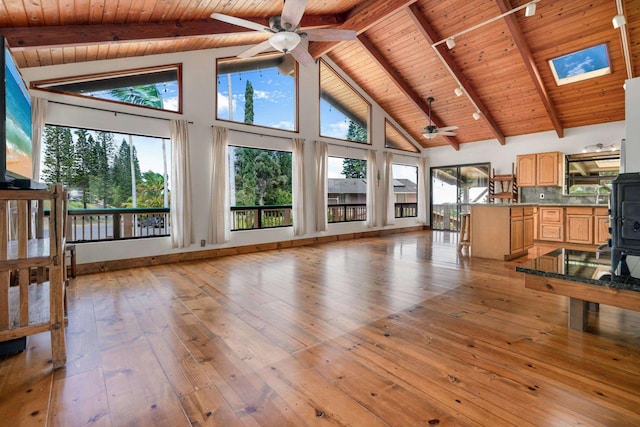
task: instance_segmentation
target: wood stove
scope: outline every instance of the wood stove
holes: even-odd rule
[[[640,173],[625,173],[619,175],[612,183],[610,212],[611,220],[610,225],[611,236],[610,244],[611,248],[612,276],[616,275],[623,280],[629,278],[631,274],[627,262],[627,256],[640,256]]]

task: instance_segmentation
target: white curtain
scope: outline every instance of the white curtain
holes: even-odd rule
[[[35,181],[39,181],[40,177],[40,164],[42,156],[42,137],[46,121],[48,105],[48,100],[43,98],[35,97],[32,101],[32,179]]]
[[[391,225],[395,224],[395,199],[392,164],[393,160],[393,153],[389,152],[384,152],[384,194],[383,203],[385,212],[383,225]]]
[[[320,141],[315,141],[315,148],[316,180],[315,185],[316,207],[316,231],[327,231],[327,195],[327,178],[328,146],[326,142]]]
[[[219,244],[227,242],[230,236],[229,176],[228,137],[228,129],[217,126],[213,126],[213,136],[212,149],[210,157],[211,184],[210,191],[211,195],[209,216],[208,243],[213,244]]]
[[[377,222],[376,207],[376,193],[377,171],[376,163],[377,159],[376,150],[368,150],[367,155],[367,194],[366,199],[367,217],[366,224],[368,228],[375,227]]]
[[[293,208],[293,230],[295,236],[301,236],[306,233],[305,210],[304,190],[305,186],[304,173],[304,139],[300,138],[293,138],[292,162],[293,164],[292,187],[293,192],[292,196]]]
[[[420,157],[418,163],[418,222],[427,226],[428,222],[428,206],[427,202],[428,198],[427,189],[428,188],[427,181],[428,177],[427,170],[427,159],[424,157]]]
[[[187,120],[179,120],[171,119],[171,138],[172,146],[171,153],[172,157],[171,170],[171,207],[170,211],[171,219],[171,239],[173,248],[177,248],[188,247],[193,242],[192,223],[191,200],[191,189],[189,147],[188,124]]]

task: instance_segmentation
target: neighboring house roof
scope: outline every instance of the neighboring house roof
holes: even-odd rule
[[[394,193],[417,193],[417,184],[412,181],[408,179],[394,179]]]
[[[333,194],[366,194],[366,179],[360,178],[328,178],[328,193]],[[394,179],[394,193],[413,193],[417,192],[417,184],[408,179]]]
[[[360,178],[328,178],[328,193],[349,194],[366,194],[366,179]]]

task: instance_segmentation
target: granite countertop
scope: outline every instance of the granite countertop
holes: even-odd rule
[[[565,249],[557,249],[538,258],[526,262],[516,267],[516,271],[542,276],[574,281],[625,290],[640,291],[640,279],[632,277],[624,278],[611,274],[611,261],[610,254],[604,254],[600,255],[596,252]]]

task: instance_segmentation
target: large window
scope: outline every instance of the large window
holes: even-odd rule
[[[325,62],[320,60],[320,132],[322,136],[363,143],[369,143],[369,116],[370,106],[367,101],[348,84]]]
[[[230,190],[232,217],[232,230],[241,230],[292,226],[292,156],[291,152],[229,146],[230,165],[233,165],[230,183]]]
[[[385,119],[385,147],[395,149],[417,153],[419,152],[419,149],[406,137],[391,123]]]
[[[170,144],[168,139],[85,129],[46,125],[43,137],[43,153],[41,162],[42,180],[48,183],[62,183],[67,187],[69,195],[69,219],[72,225],[68,241],[90,241],[152,236],[169,234],[169,220],[170,190],[168,180],[170,173]]]
[[[366,203],[367,191],[366,178],[367,164],[366,160],[355,159],[351,158],[328,157],[328,222],[366,221]]]
[[[459,231],[461,214],[470,213],[470,205],[474,203],[486,203],[488,198],[488,188],[490,164],[486,163],[433,168],[431,168],[431,201],[432,205],[431,228],[437,230]]]
[[[611,72],[608,52],[606,44],[602,44],[571,53],[549,60],[550,67],[557,85],[563,85],[605,75]]]
[[[620,151],[606,152],[584,153],[569,155],[565,156],[566,163],[565,168],[566,173],[565,178],[565,192],[569,195],[581,195],[594,197],[594,204],[602,199],[606,200],[612,189],[612,180],[616,178],[619,172],[620,164]]]
[[[399,164],[392,164],[393,182],[394,190],[395,218],[412,217],[417,217],[417,185],[418,167]]]
[[[170,66],[139,69],[101,74],[79,76],[62,79],[32,82],[32,87],[53,92],[62,93],[114,102],[130,104],[143,107],[181,112],[181,65],[171,65]]]
[[[246,59],[235,58],[219,60],[217,64],[217,119],[224,120],[293,131],[297,130],[297,81],[296,64],[291,56],[279,53],[258,56]]]

